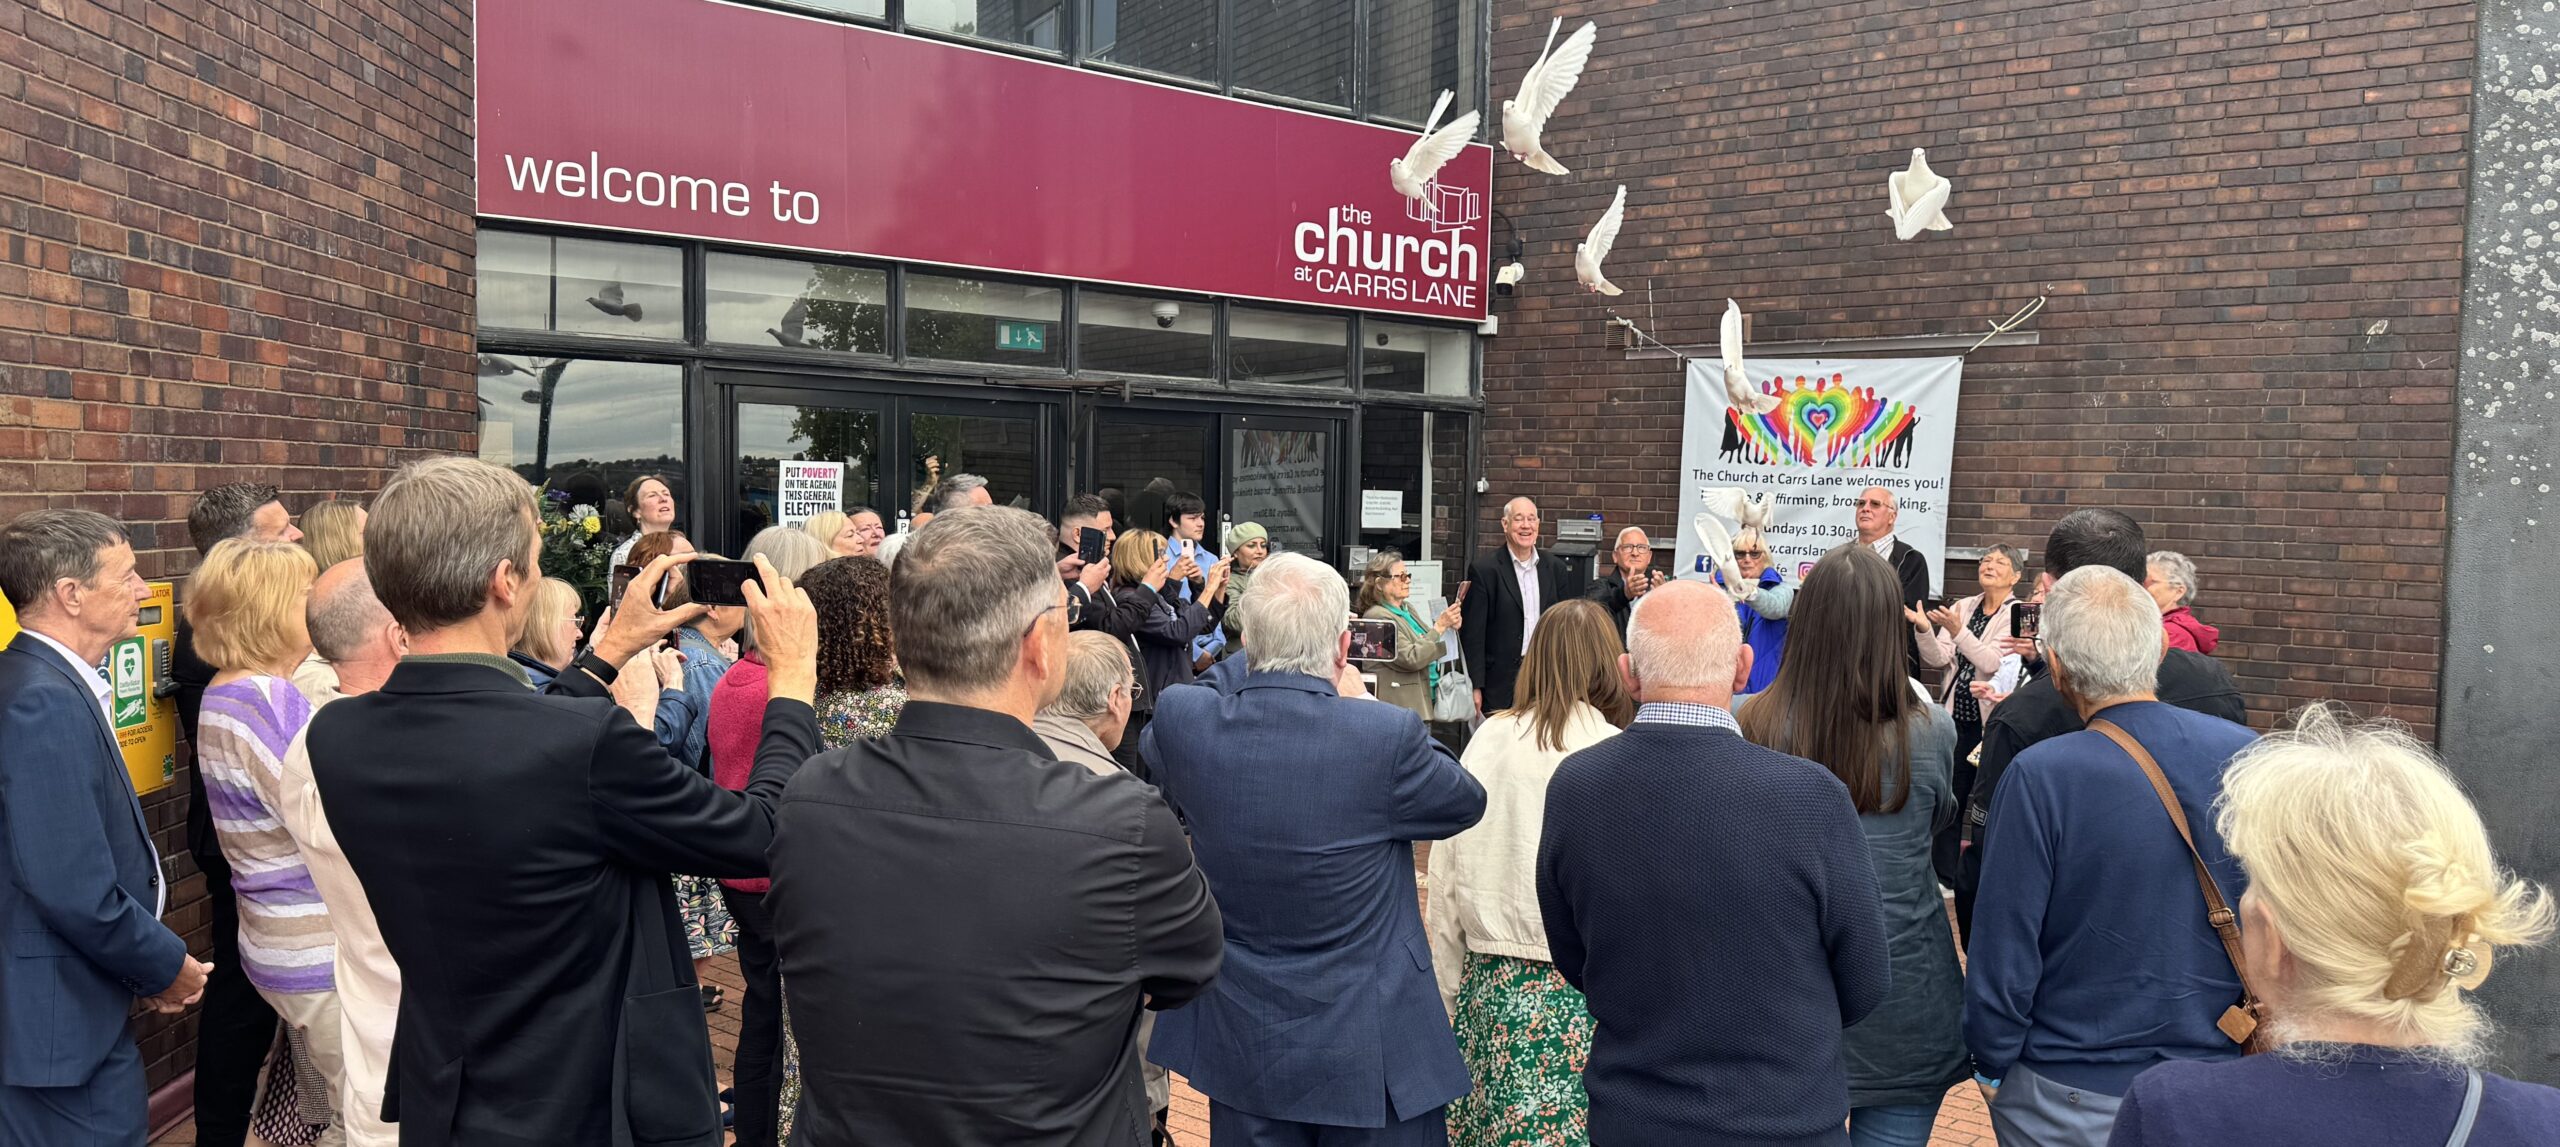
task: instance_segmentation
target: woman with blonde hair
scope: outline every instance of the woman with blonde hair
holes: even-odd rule
[[[350,500],[333,499],[320,502],[308,508],[301,517],[302,544],[311,554],[318,569],[324,572],[343,561],[361,557],[364,551],[362,534],[367,515],[361,504]]]
[[[849,520],[848,516],[840,510],[828,510],[812,515],[802,526],[803,531],[839,556],[851,556],[836,550],[836,543],[839,536],[845,533]]]
[[[2552,1143],[2560,1131],[2560,1091],[2479,1071],[2489,1024],[2469,998],[2490,973],[2496,948],[2538,945],[2554,930],[2550,895],[2498,867],[2478,811],[2427,748],[2394,724],[2354,724],[2335,706],[2304,709],[2292,729],[2260,739],[2228,766],[2216,807],[2216,828],[2249,879],[2238,906],[2244,974],[2279,1045],[2275,1054],[2216,1062],[2170,1061],[2142,1073],[2125,1096],[2109,1143],[2117,1147],[2247,1143],[2256,1147],[2462,1144],[2501,1147]]]
[[[1141,601],[1143,619],[1132,635],[1133,657],[1140,670],[1142,689],[1116,757],[1135,774],[1146,776],[1139,748],[1139,735],[1151,718],[1154,699],[1166,688],[1191,682],[1196,677],[1191,642],[1215,628],[1225,609],[1223,598],[1229,563],[1214,563],[1197,595],[1189,601],[1163,591],[1167,583],[1171,553],[1164,536],[1151,530],[1136,529],[1121,532],[1112,550],[1112,592],[1132,595]]]
[[[536,689],[543,687],[573,658],[582,639],[581,620],[583,601],[575,587],[560,578],[545,577],[535,590],[525,616],[523,628],[508,657],[523,669]]]
[[[310,651],[305,609],[318,568],[310,552],[295,543],[234,538],[215,544],[190,579],[185,610],[197,654],[217,670],[203,696],[195,746],[219,847],[236,874],[242,972],[261,996],[297,1034],[326,1083],[322,1097],[339,1095],[345,1070],[334,970],[335,935],[306,861],[278,815],[285,752],[308,723],[314,709],[289,678]]]
[[[1624,650],[1613,617],[1595,602],[1576,599],[1546,610],[1530,640],[1515,686],[1514,706],[1487,719],[1468,744],[1463,763],[1486,790],[1485,814],[1475,826],[1430,847],[1425,925],[1439,987],[1478,1089],[1448,1107],[1449,1142],[1460,1147],[1563,1147],[1588,1143],[1587,1101],[1580,1078],[1588,1059],[1594,1025],[1580,993],[1566,983],[1552,961],[1538,901],[1535,868],[1548,783],[1564,758],[1613,736],[1633,718],[1637,706],[1619,664]]]

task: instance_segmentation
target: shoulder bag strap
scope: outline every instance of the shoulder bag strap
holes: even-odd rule
[[[2231,910],[2195,846],[2189,822],[2171,786],[2152,754],[2112,721],[2093,720],[2086,727],[2108,737],[2141,768],[2188,851],[2207,910],[2207,922],[2215,930],[2241,984],[2242,1002],[2227,1011],[2217,1024],[2225,1034],[2252,1054],[2268,1049],[2259,1019],[2259,997],[2252,987],[2243,960],[2236,914]]]
[[[2477,1067],[2466,1070],[2467,1078],[2465,1096],[2456,1125],[2448,1139],[2446,1147],[2465,1147],[2471,1138],[2483,1093],[2483,1078]]]

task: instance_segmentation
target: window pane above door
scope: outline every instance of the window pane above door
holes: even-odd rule
[[[1064,342],[1060,328],[1064,296],[1061,288],[995,280],[956,278],[911,273],[906,276],[905,327],[908,355],[913,358],[1052,368],[1064,366]]]
[[[1078,298],[1079,370],[1089,372],[1208,379],[1215,375],[1213,339],[1215,308],[1209,302],[1084,290]]]
[[[878,355],[890,354],[887,326],[889,287],[886,269],[778,259],[714,252],[706,260],[706,321],[708,342],[739,345],[815,349]]]
[[[1292,312],[1257,310],[1240,306],[1229,309],[1228,351],[1231,381],[1337,387],[1345,386],[1348,378],[1349,320],[1344,318]]]

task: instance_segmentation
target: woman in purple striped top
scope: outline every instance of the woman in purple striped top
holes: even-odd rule
[[[312,558],[297,544],[232,539],[216,544],[190,580],[186,608],[198,654],[218,670],[205,693],[195,750],[219,844],[234,871],[233,888],[239,902],[241,969],[260,994],[297,1033],[335,1096],[343,1073],[339,1009],[334,987],[335,934],[300,850],[277,815],[282,762],[312,709],[289,677],[311,650],[304,611],[317,570]],[[342,1141],[334,1119],[322,1147]]]

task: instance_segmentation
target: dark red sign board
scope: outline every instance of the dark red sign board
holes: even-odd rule
[[[1407,200],[1390,185],[1387,166],[1412,143],[1411,133],[868,28],[704,0],[511,0],[478,8],[478,208],[482,215],[1242,297],[1476,320],[1487,314],[1491,148],[1473,145],[1444,168],[1426,201]]]

